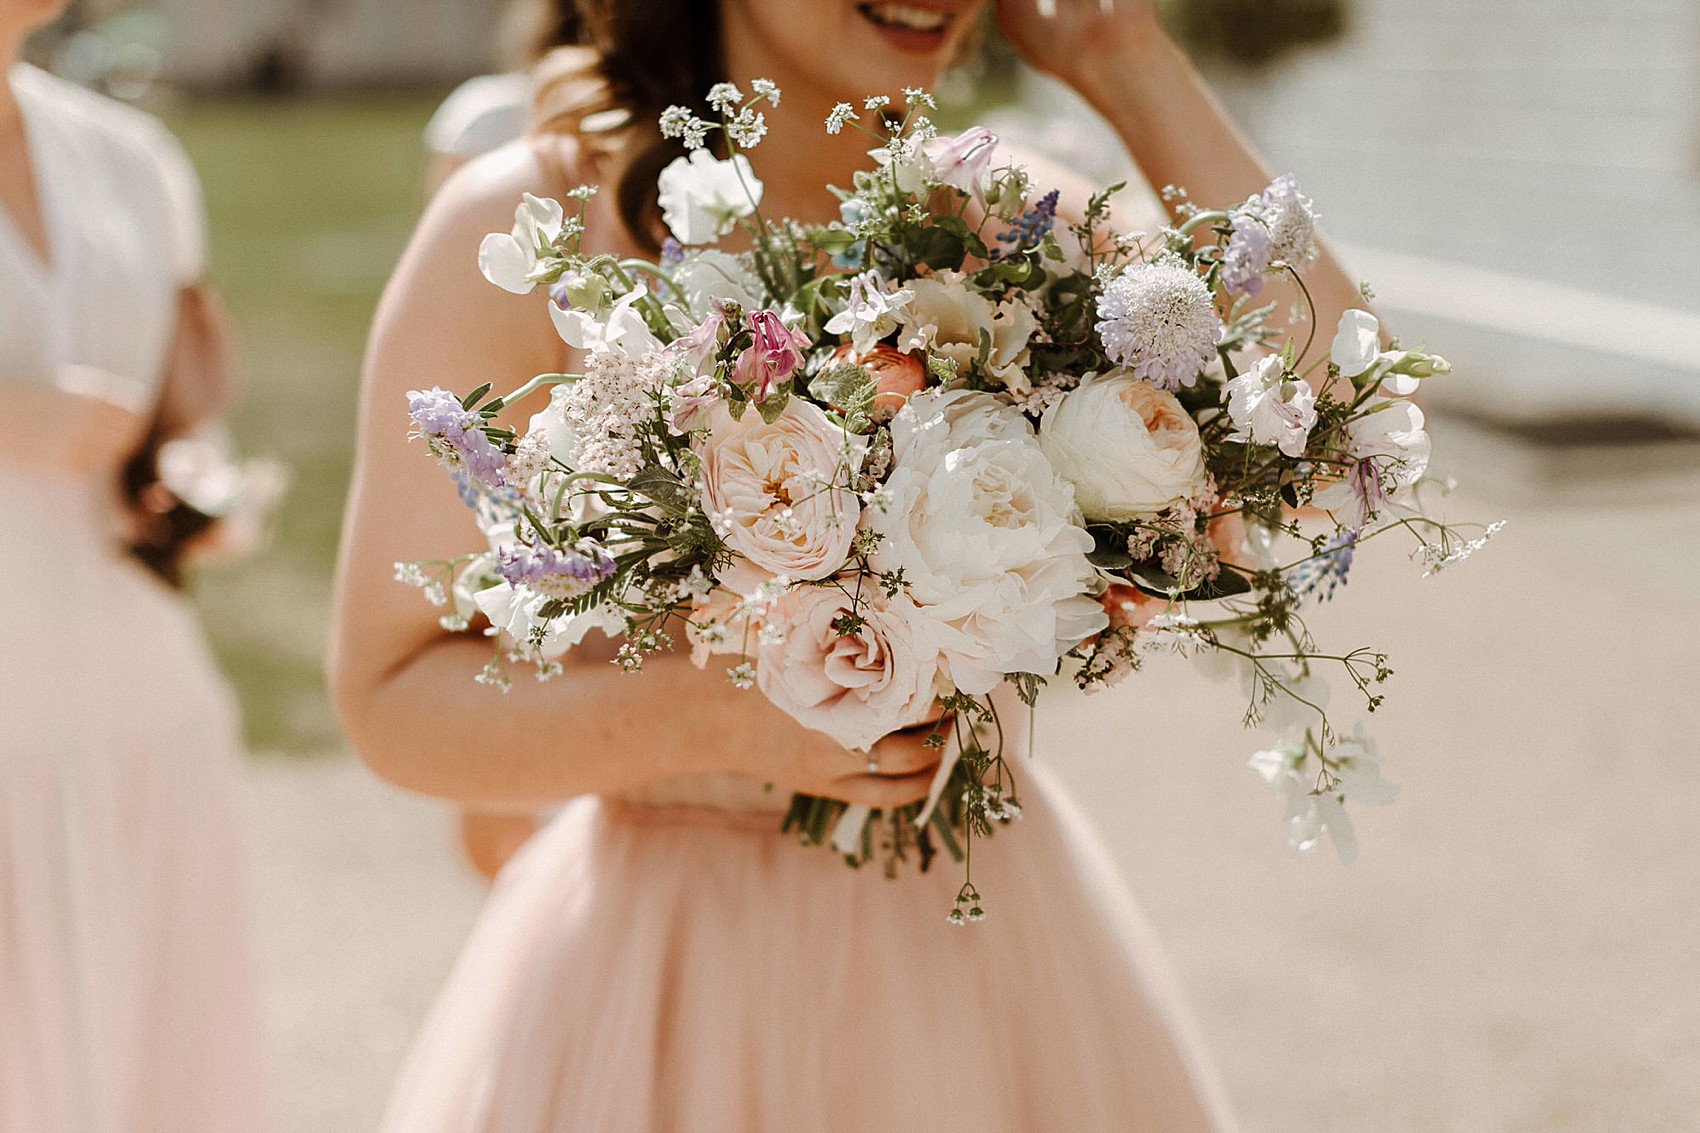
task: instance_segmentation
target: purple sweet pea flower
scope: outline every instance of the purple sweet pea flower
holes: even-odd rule
[[[569,550],[561,550],[542,544],[504,549],[498,555],[497,573],[512,586],[525,587],[550,598],[571,599],[586,593],[615,573],[616,563],[602,546],[587,542]]]
[[[747,315],[746,324],[752,335],[753,344],[741,354],[735,365],[735,380],[741,386],[750,389],[752,401],[762,403],[775,389],[789,381],[803,360],[803,352],[810,344],[799,332],[785,326],[777,314],[771,311],[761,310]]]
[[[1264,285],[1263,277],[1273,258],[1273,241],[1268,228],[1260,219],[1243,213],[1236,213],[1232,221],[1232,231],[1223,257],[1221,279],[1227,293],[1251,297],[1260,294]]]
[[[464,469],[469,475],[489,489],[500,489],[504,483],[505,455],[482,430],[482,419],[479,414],[465,409],[453,394],[439,386],[427,391],[408,391],[409,411],[418,435],[426,439],[433,453],[446,462]]]

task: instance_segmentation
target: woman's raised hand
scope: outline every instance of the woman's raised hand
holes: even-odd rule
[[[1110,63],[1131,56],[1136,48],[1162,32],[1152,0],[995,0],[996,17],[1006,37],[1032,67],[1078,86],[1083,68]]]

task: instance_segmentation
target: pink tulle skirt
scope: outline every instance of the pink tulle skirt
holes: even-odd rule
[[[853,871],[826,849],[804,849],[780,833],[775,815],[691,805],[648,805],[584,797],[565,807],[507,867],[402,1076],[384,1128],[389,1133],[730,1133],[934,1128],[945,1122],[978,1131],[1185,1132],[1230,1129],[1225,1107],[1188,1031],[1146,930],[1081,819],[1034,764],[1025,765],[1025,816],[974,849],[974,881],[987,900],[984,923],[954,928],[945,919],[961,881],[960,867],[941,854],[928,874],[887,879],[877,867]]]

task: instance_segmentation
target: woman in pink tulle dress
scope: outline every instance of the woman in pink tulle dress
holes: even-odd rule
[[[471,679],[489,657],[485,644],[443,632],[415,593],[391,580],[394,561],[453,557],[477,539],[470,515],[406,436],[403,394],[411,388],[517,385],[535,373],[571,368],[540,304],[492,289],[472,267],[483,235],[507,229],[521,192],[558,195],[582,180],[604,184],[587,216],[586,252],[637,253],[659,239],[653,176],[675,154],[650,127],[667,103],[697,103],[714,81],[768,77],[784,90],[760,153],[764,212],[824,223],[837,215],[823,187],[867,166],[866,140],[820,128],[834,102],[933,85],[984,5],[970,0],[642,0],[581,2],[592,52],[566,53],[541,69],[537,136],[467,165],[435,198],[381,305],[369,355],[359,456],[341,567],[333,688],[355,747],[379,773],[406,787],[476,806],[529,810],[572,799],[509,863],[398,1084],[385,1128],[392,1133],[596,1133],[675,1129],[691,1133],[963,1127],[1001,1131],[1201,1133],[1232,1128],[1225,1104],[1135,912],[1083,822],[1036,763],[1022,763],[1025,818],[975,851],[975,884],[997,900],[986,922],[960,931],[945,924],[961,875],[946,867],[891,880],[780,835],[779,814],[792,790],[884,807],[922,798],[938,757],[915,737],[896,733],[876,744],[877,768],[678,655],[627,677],[590,644],[573,652],[563,681],[517,683],[498,705]],[[1186,183],[1200,200],[1241,200],[1269,180],[1157,26],[1148,0],[1001,0],[996,11],[1009,37],[1037,67],[1064,77],[1107,114],[1153,183]],[[1321,303],[1344,307],[1352,284],[1332,269]]]
[[[198,186],[185,155],[157,119],[15,61],[24,35],[64,9],[62,0],[0,2],[0,402],[6,406],[6,439],[0,446],[0,1130],[4,1133],[254,1133],[264,1127],[257,995],[249,964],[240,859],[238,732],[234,702],[182,597],[159,576],[173,574],[187,528],[170,526],[151,454],[201,428],[221,407],[217,329],[200,283],[204,243]],[[145,547],[153,573],[125,545]]]

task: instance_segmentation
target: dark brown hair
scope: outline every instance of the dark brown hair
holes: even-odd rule
[[[667,105],[681,104],[700,109],[709,87],[726,79],[720,14],[717,0],[576,0],[577,46],[559,48],[538,63],[533,126],[536,132],[572,134],[590,158],[615,157],[612,183],[618,214],[631,235],[653,252],[663,231],[654,183],[664,165],[685,152],[677,141],[662,138],[655,122]]]

